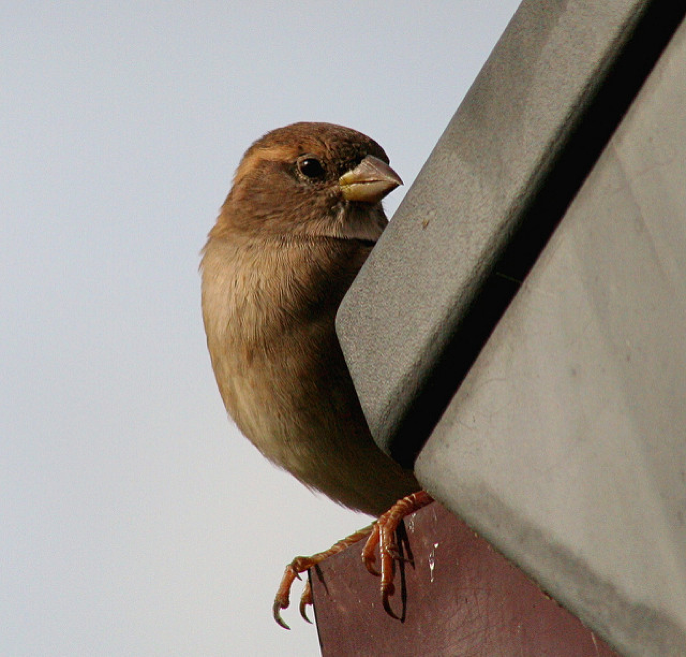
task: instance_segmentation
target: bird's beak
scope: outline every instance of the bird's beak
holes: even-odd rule
[[[390,166],[378,158],[368,155],[353,169],[342,175],[339,179],[339,184],[345,200],[369,203],[376,203],[398,186],[403,184],[402,180]]]

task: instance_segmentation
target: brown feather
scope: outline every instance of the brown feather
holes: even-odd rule
[[[341,504],[377,515],[401,497],[420,488],[412,473],[402,469],[376,447],[369,432],[334,331],[334,317],[341,300],[387,222],[380,203],[349,203],[342,197],[338,179],[369,154],[388,163],[386,153],[373,140],[354,131],[329,124],[298,123],[269,133],[248,149],[235,175],[234,185],[209,236],[202,260],[203,314],[213,368],[225,406],[240,429],[265,456],[310,487],[321,491]],[[298,169],[298,157],[315,156],[324,168],[321,178],[309,180]]]

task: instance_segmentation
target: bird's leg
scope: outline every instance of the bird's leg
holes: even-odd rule
[[[290,629],[281,616],[281,610],[288,608],[291,586],[296,578],[300,579],[300,574],[317,565],[327,558],[341,552],[351,545],[369,536],[376,525],[369,525],[336,543],[327,550],[308,557],[299,556],[286,566],[282,580],[274,600],[273,609],[273,616],[276,622],[285,629]],[[312,595],[309,583],[307,583],[303,592],[299,606],[301,615],[307,622],[311,622],[306,613],[306,606],[312,604]]]
[[[420,491],[400,499],[385,513],[374,524],[362,552],[362,561],[369,572],[381,577],[380,588],[384,610],[394,618],[398,616],[390,609],[389,598],[394,592],[394,572],[393,568],[394,560],[398,558],[398,550],[394,535],[403,518],[431,503],[434,499],[425,491]],[[378,544],[381,568],[379,572],[375,566],[375,551]]]

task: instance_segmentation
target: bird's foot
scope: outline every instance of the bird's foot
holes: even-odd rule
[[[425,491],[418,491],[399,500],[373,524],[372,530],[362,551],[362,561],[369,572],[380,577],[380,590],[384,609],[392,617],[399,618],[390,607],[389,598],[393,595],[395,588],[393,583],[394,577],[394,561],[400,558],[396,538],[396,531],[403,518],[431,503],[434,499]],[[375,552],[377,545],[379,549],[380,563],[380,573],[375,564]]]
[[[301,579],[300,574],[317,565],[327,558],[341,552],[351,545],[369,536],[375,525],[370,525],[339,541],[327,550],[308,557],[300,556],[295,558],[285,569],[284,574],[273,604],[273,617],[280,626],[286,629],[290,629],[281,616],[280,612],[288,607],[290,603],[290,590],[295,579]],[[312,623],[307,615],[307,607],[313,603],[311,588],[308,581],[302,593],[299,607],[301,616],[308,622]]]
[[[281,611],[289,607],[291,587],[296,578],[301,579],[300,574],[317,565],[327,558],[341,552],[366,537],[366,543],[362,551],[362,561],[369,572],[380,577],[380,589],[383,606],[387,613],[393,617],[399,618],[390,607],[389,598],[394,594],[394,561],[400,558],[395,536],[397,528],[404,517],[426,506],[434,500],[426,491],[418,491],[399,500],[373,524],[358,531],[338,542],[327,550],[308,557],[300,556],[295,558],[286,568],[273,604],[273,616],[276,622],[285,629],[290,629],[281,616]],[[311,588],[308,581],[302,593],[299,607],[301,615],[307,622],[311,622],[307,615],[307,607],[313,603]],[[375,566],[375,552],[378,545],[380,556],[380,572]]]

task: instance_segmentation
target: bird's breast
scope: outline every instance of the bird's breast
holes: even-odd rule
[[[322,426],[335,423],[329,415],[337,411],[328,402],[321,407],[322,393],[340,406],[343,395],[337,394],[340,378],[347,376],[333,328],[335,312],[340,299],[326,298],[313,306],[319,284],[307,269],[307,253],[281,248],[245,248],[228,243],[209,243],[203,261],[203,312],[212,364],[226,408],[243,433],[270,459],[285,468],[293,470],[322,431]]]

